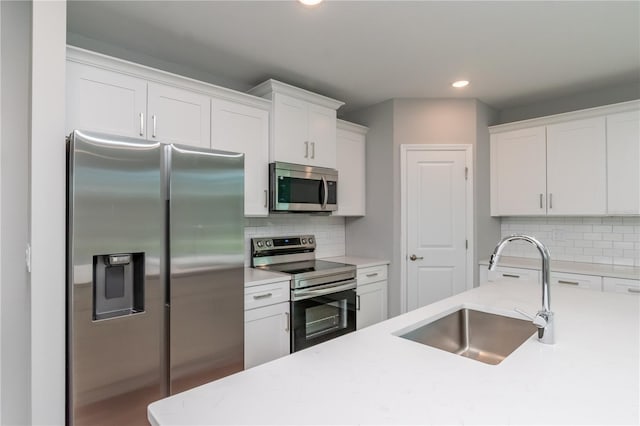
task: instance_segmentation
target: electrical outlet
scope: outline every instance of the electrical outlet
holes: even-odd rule
[[[565,232],[562,230],[557,230],[557,229],[552,231],[552,239],[555,241],[561,241],[565,239]]]

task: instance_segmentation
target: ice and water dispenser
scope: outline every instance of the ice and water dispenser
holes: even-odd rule
[[[93,282],[94,288],[93,319],[98,320],[134,314],[144,311],[144,253],[119,253],[115,254],[98,255],[93,257]]]

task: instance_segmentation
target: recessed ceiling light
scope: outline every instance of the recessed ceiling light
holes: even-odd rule
[[[314,6],[322,2],[322,0],[299,0],[300,3],[307,6]]]
[[[460,80],[452,83],[452,86],[456,88],[461,88],[465,87],[469,85],[469,81],[465,80]]]

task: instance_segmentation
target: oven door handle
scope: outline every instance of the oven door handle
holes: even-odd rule
[[[291,301],[298,301],[307,299],[315,297],[339,292],[356,288],[356,280],[351,280],[343,283],[339,285],[335,285],[335,283],[313,287],[308,289],[299,289],[291,291]]]

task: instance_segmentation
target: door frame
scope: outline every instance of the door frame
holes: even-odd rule
[[[408,157],[412,152],[427,151],[464,151],[467,170],[466,189],[466,218],[467,240],[468,244],[466,260],[466,290],[473,288],[474,271],[473,267],[474,251],[474,215],[473,152],[472,144],[400,144],[401,153],[400,178],[401,183],[400,196],[400,223],[401,227],[400,246],[401,269],[400,273],[401,281],[400,285],[401,313],[407,312],[407,264],[407,237],[408,233],[407,206],[407,181],[406,174]]]

